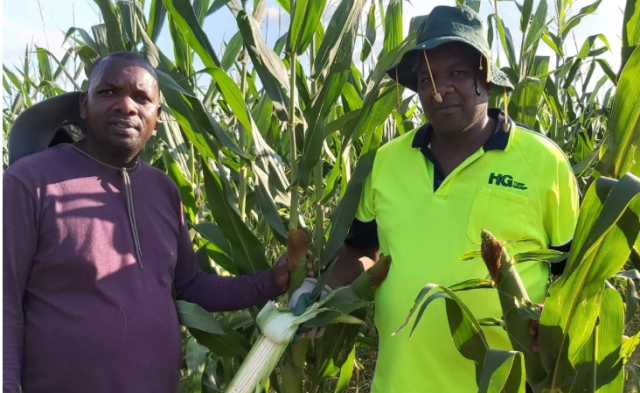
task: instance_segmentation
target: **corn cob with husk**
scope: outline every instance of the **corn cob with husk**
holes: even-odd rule
[[[266,381],[279,362],[280,358],[295,335],[298,327],[302,323],[314,317],[322,311],[318,302],[311,305],[305,313],[297,317],[287,309],[278,308],[274,302],[268,302],[259,313],[257,317],[257,324],[262,334],[253,346],[236,374],[226,389],[226,393],[254,393],[261,392]]]
[[[290,275],[288,297],[291,300],[293,294],[302,284],[306,276],[306,252],[309,242],[306,232],[300,229],[293,229],[289,231],[287,242],[287,250],[290,267]],[[291,345],[286,349],[284,358],[281,368],[282,386],[283,390],[291,393],[302,392],[302,386],[304,374],[304,361],[308,342],[304,340]]]
[[[488,269],[495,286],[498,290],[499,299],[503,313],[503,319],[505,327],[514,350],[522,352],[525,358],[526,373],[529,384],[534,388],[546,379],[546,372],[541,363],[539,355],[533,351],[532,346],[534,338],[529,332],[531,318],[523,313],[522,308],[531,308],[531,301],[516,269],[513,260],[509,255],[505,247],[488,231],[482,230],[481,237],[482,241],[481,250],[481,255]]]
[[[300,316],[295,316],[289,308],[280,308],[273,302],[268,302],[259,313],[256,320],[257,325],[262,333],[250,351],[236,374],[226,389],[226,393],[258,393],[262,391],[265,383],[277,365],[284,352],[293,340],[300,325],[331,309],[322,307],[333,297],[333,291],[322,299],[312,304]],[[386,277],[391,263],[391,257],[381,257],[368,271],[364,272],[349,286],[355,295],[363,301],[372,300],[375,290]],[[304,276],[299,273],[305,257],[307,240],[306,234],[300,230],[293,230],[289,233],[288,242],[288,262],[292,273],[289,280],[302,282]],[[355,323],[363,323],[356,318],[349,315],[343,315],[334,322]],[[298,269],[298,274],[293,273]]]

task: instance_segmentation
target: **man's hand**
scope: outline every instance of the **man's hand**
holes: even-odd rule
[[[286,253],[280,257],[275,265],[270,270],[274,284],[281,289],[283,293],[287,291],[289,286],[290,272],[295,266],[288,263],[288,254]],[[311,253],[307,250],[306,255],[307,259],[306,263],[307,277],[301,286],[293,293],[288,307],[294,308],[301,296],[305,294],[308,296],[313,290],[317,281],[314,277],[313,265],[309,260]],[[319,329],[315,329],[297,335],[296,339],[309,338],[318,338],[322,336],[325,330],[325,327]],[[331,290],[327,286],[320,296],[324,296]]]
[[[538,353],[539,352],[538,341],[538,335],[540,323],[539,319],[535,320],[531,320],[530,324],[529,325],[529,334],[534,337],[532,344],[532,349],[534,353]]]
[[[283,293],[287,291],[289,287],[290,273],[291,267],[288,261],[288,254],[286,253],[279,258],[277,262],[270,270],[271,276],[274,283]],[[311,255],[311,252],[307,250],[306,254],[307,258],[306,267],[308,277],[314,277],[313,266],[309,259]]]
[[[539,351],[538,338],[540,322],[540,319],[534,319],[530,321],[529,326],[529,334],[534,337],[533,338],[532,345],[532,349],[534,353],[538,353]],[[536,307],[540,308],[540,310],[542,310],[544,306],[543,302],[538,304],[536,304]]]

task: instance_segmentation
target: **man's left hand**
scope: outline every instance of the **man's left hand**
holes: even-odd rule
[[[539,351],[538,339],[540,323],[540,319],[534,319],[530,321],[529,326],[529,334],[534,337],[533,338],[532,345],[532,349],[534,353],[538,353]],[[544,306],[543,302],[538,304],[536,304],[536,307],[540,308],[540,310],[542,310]]]
[[[532,349],[534,353],[538,353],[539,352],[538,341],[538,335],[540,323],[540,322],[539,318],[535,320],[531,320],[529,324],[529,334],[534,337],[532,343]]]
[[[286,253],[280,257],[276,263],[270,270],[271,276],[274,283],[283,293],[287,291],[289,286],[290,274],[290,266],[288,262],[288,254]],[[314,277],[313,266],[309,259],[311,256],[311,252],[307,250],[306,254],[307,258],[306,264],[307,276],[310,277]]]

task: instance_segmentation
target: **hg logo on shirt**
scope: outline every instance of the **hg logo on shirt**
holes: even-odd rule
[[[527,190],[526,184],[514,181],[512,176],[507,174],[505,175],[501,174],[491,173],[489,177],[489,184],[494,184],[500,186],[508,187],[521,190]]]

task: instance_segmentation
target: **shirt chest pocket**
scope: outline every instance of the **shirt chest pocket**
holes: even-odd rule
[[[472,204],[467,227],[467,234],[470,241],[476,244],[480,243],[481,230],[485,229],[491,232],[501,241],[512,241],[523,240],[524,228],[527,215],[530,209],[528,197],[507,191],[484,187],[480,187],[477,192]]]

